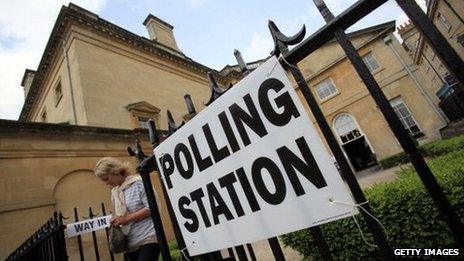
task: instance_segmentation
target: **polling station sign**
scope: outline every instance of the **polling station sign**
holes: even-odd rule
[[[110,226],[110,220],[112,216],[110,215],[106,215],[108,216],[104,216],[96,218],[86,220],[74,223],[68,224],[66,226],[66,237],[68,238],[73,237],[84,234],[94,231],[102,229]]]
[[[190,254],[195,255],[265,239],[353,215],[353,201],[330,156],[323,144],[282,67],[275,57],[271,58],[237,84],[161,144],[154,150],[165,187]],[[349,205],[335,204],[330,201],[344,202]]]

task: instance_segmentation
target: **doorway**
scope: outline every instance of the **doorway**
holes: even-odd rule
[[[352,116],[345,113],[338,116],[334,119],[334,127],[337,133],[343,148],[355,171],[360,171],[362,170],[378,164],[375,154],[371,148],[368,141],[366,137],[362,132]]]

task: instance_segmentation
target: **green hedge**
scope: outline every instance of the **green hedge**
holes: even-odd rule
[[[464,150],[464,135],[459,136],[455,137],[449,139],[436,141],[425,144],[419,147],[419,149],[422,155],[428,157],[435,157],[449,153],[455,151]],[[380,160],[380,163],[384,169],[390,168],[395,166],[409,162],[409,158],[407,156],[403,151],[399,153]]]
[[[169,242],[168,241],[168,245],[170,252],[170,253],[172,260],[181,260],[181,253],[179,249],[178,250],[178,245],[176,241],[174,240]],[[161,257],[163,256],[160,253],[158,260],[159,261],[165,260]]]
[[[398,179],[389,183],[382,183],[366,190],[365,193],[376,217],[380,220],[387,230],[389,241],[393,248],[457,248],[443,221],[439,217],[438,211],[413,169],[409,168],[401,172]],[[380,254],[377,248],[367,246],[363,241],[357,228],[352,218],[348,218],[322,225],[321,229],[335,259],[378,259]],[[430,160],[429,165],[461,219],[464,221],[464,151],[458,151]],[[284,244],[298,251],[306,257],[313,257],[320,260],[317,248],[312,244],[312,239],[307,230],[302,230],[282,236]],[[374,243],[373,238],[367,230],[362,215],[356,215],[357,219],[360,223],[366,237],[368,241]]]

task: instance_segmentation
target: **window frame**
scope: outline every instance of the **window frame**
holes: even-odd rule
[[[314,88],[316,93],[318,97],[321,102],[325,101],[333,97],[338,94],[339,94],[338,88],[336,86],[332,78],[330,77],[328,77],[314,85]],[[334,91],[323,98],[321,98],[321,95],[318,89],[319,86],[322,86],[320,85],[327,82],[331,82],[330,83],[333,87]]]
[[[379,63],[373,54],[371,50],[361,57],[364,63],[369,70],[371,74],[376,72],[380,70],[381,68],[380,64]],[[374,61],[377,66],[377,68],[373,69],[371,67],[371,61]],[[371,59],[368,60],[367,58],[369,55]]]
[[[135,129],[139,129],[141,128],[139,119],[141,118],[152,119],[155,121],[155,125],[159,127],[159,115],[160,109],[153,105],[145,101],[140,101],[142,102],[139,102],[127,105],[126,107],[129,112],[133,128]]]
[[[47,112],[46,107],[44,107],[40,115],[41,122],[46,123],[47,123]]]
[[[448,32],[450,32],[452,28],[452,26],[448,19],[441,13],[439,12],[438,11],[437,18],[443,28]]]
[[[55,86],[53,90],[54,90],[54,96],[55,106],[56,108],[62,99],[63,97],[63,89],[61,83],[61,81],[59,81]],[[57,92],[58,88],[60,90],[60,94],[58,98]]]
[[[389,100],[390,105],[393,109],[395,113],[400,120],[404,128],[407,130],[411,137],[417,138],[425,136],[425,135],[417,120],[412,113],[409,107],[408,106],[401,97],[402,96],[398,96],[394,98]],[[402,104],[403,105],[405,109],[408,113],[408,115],[404,117],[398,113],[399,109],[396,109],[395,107]],[[414,125],[409,126],[405,126],[407,125],[405,120],[403,119],[410,117],[414,123]],[[419,131],[419,132],[415,133],[411,132],[411,128],[415,126],[416,126]],[[393,104],[397,102],[399,103],[397,104]]]

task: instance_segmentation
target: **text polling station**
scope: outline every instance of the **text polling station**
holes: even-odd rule
[[[353,201],[330,156],[323,144],[282,67],[274,56],[264,63],[158,146],[154,151],[163,181],[190,254],[195,255],[268,238],[353,215]],[[330,201],[344,202],[348,204],[335,204]]]

